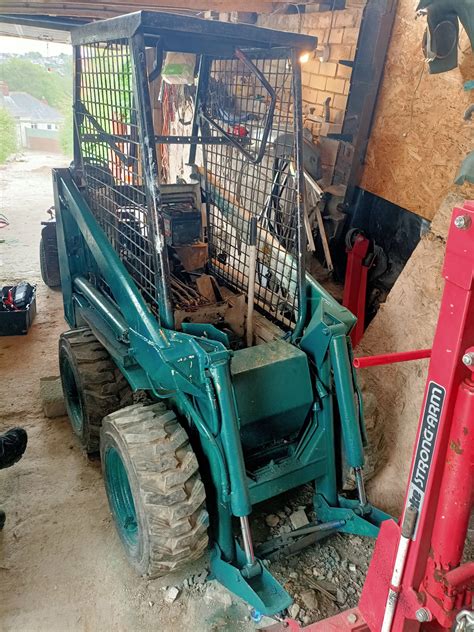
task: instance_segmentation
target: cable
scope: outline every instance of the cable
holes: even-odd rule
[[[332,32],[334,17],[334,15],[336,0],[333,0],[331,8],[331,21],[327,37],[327,45],[329,45],[330,37]]]

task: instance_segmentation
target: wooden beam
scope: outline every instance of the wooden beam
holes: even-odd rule
[[[191,0],[187,2],[183,0],[103,0],[99,3],[89,0],[82,0],[78,2],[71,0],[44,0],[40,2],[36,0],[25,2],[13,0],[4,0],[1,4],[0,12],[6,14],[40,14],[90,18],[109,17],[135,11],[141,9],[146,10],[179,11],[195,13],[210,10],[221,12],[235,12],[236,8],[235,0]],[[288,4],[287,0],[245,0],[238,3],[238,12],[246,12],[269,13]]]

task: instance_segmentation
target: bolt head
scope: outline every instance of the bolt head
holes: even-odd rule
[[[467,366],[473,366],[474,364],[474,353],[470,352],[469,352],[465,354],[464,353],[462,360],[463,364]]]
[[[422,622],[426,622],[431,620],[431,614],[428,609],[424,608],[421,608],[416,611],[416,617],[417,621]]]
[[[347,619],[348,623],[353,624],[355,624],[356,623],[358,619],[356,614],[355,613],[351,613],[347,615]]]
[[[464,230],[469,228],[471,224],[471,220],[469,216],[467,215],[460,215],[455,218],[454,223],[455,227],[461,230]]]

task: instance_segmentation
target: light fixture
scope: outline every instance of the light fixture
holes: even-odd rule
[[[308,62],[310,58],[310,53],[308,52],[304,52],[306,53],[302,53],[299,58],[300,63],[303,64]]]

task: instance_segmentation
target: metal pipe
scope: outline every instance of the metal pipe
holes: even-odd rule
[[[240,143],[236,137],[231,134],[206,112],[205,107],[201,111],[201,117],[210,125],[217,130],[233,145],[253,164],[259,164],[262,160],[265,154],[269,136],[272,126],[277,97],[275,90],[263,73],[246,55],[242,50],[236,47],[234,55],[253,75],[254,73],[270,97],[270,101],[266,115],[266,121],[261,136],[260,146],[256,157],[251,152],[246,150],[244,145]]]
[[[364,508],[367,503],[367,498],[366,494],[362,468],[359,467],[354,469],[355,478],[357,486],[358,491],[359,503]]]
[[[450,435],[446,455],[446,466],[443,474],[430,544],[432,551],[432,561],[435,569],[457,569],[462,559],[474,498],[474,444],[472,440],[472,431],[474,427],[474,382],[467,378],[460,384],[452,417]],[[427,582],[432,588],[431,592],[435,594],[436,584],[440,581],[435,572],[428,574]]]
[[[314,207],[323,249],[328,271],[333,271],[334,267],[331,254],[329,247],[329,244],[325,228],[319,203],[317,203]],[[304,176],[305,180],[311,187],[318,197],[318,202],[321,200],[323,195],[323,191],[312,177],[307,171],[304,171]],[[308,231],[308,239],[310,235]]]
[[[390,632],[392,625],[398,599],[400,587],[409,547],[415,528],[418,514],[417,510],[411,507],[407,507],[403,521],[402,530],[398,547],[387,598],[381,632]]]
[[[230,485],[230,502],[233,515],[237,517],[247,516],[251,513],[252,507],[248,486],[236,404],[230,373],[229,362],[227,358],[210,365],[209,369],[216,394],[221,418],[221,430],[220,437],[228,469]]]
[[[201,105],[208,85],[210,66],[210,60],[208,57],[201,55],[199,63],[198,78],[197,88],[195,100],[195,105],[193,114],[193,118],[191,136],[197,136],[200,128],[200,115]],[[191,144],[189,153],[188,162],[187,164],[191,166],[195,165],[196,159],[196,151],[197,147],[196,144]]]
[[[128,327],[126,321],[115,306],[101,293],[98,290],[82,277],[76,277],[73,282],[74,288],[80,293],[99,311],[102,316],[115,332],[120,340],[125,340],[128,336]]]
[[[403,352],[399,352],[354,358],[353,365],[356,368],[365,368],[375,366],[384,365],[408,361],[423,359],[431,357],[431,349],[424,349],[420,350],[415,350]]]
[[[246,338],[247,347],[251,347],[253,344],[253,315],[254,309],[255,287],[256,266],[257,258],[257,251],[256,247],[257,239],[257,218],[253,217],[250,221],[249,230],[249,238],[248,281],[247,304]]]
[[[450,571],[448,571],[444,577],[447,584],[452,588],[463,587],[467,583],[471,581],[474,576],[474,562],[470,561],[472,562],[467,562]]]
[[[246,558],[247,563],[250,567],[255,563],[255,558],[252,539],[248,516],[241,516],[240,519],[241,530],[243,542],[244,550]]]
[[[353,468],[362,468],[364,464],[364,454],[360,421],[360,414],[356,405],[347,338],[345,334],[336,333],[332,336],[329,346],[330,355],[338,406],[344,451],[348,465]]]
[[[306,239],[306,233],[304,223],[304,198],[305,182],[304,173],[303,140],[302,97],[301,70],[298,51],[293,50],[291,59],[293,72],[292,77],[292,83],[294,118],[295,158],[297,189],[297,222],[296,227],[297,250],[298,296],[298,316],[292,336],[293,341],[297,340],[301,335],[306,322],[307,304],[307,291],[305,261]]]
[[[153,245],[152,251],[154,267],[154,278],[157,294],[160,324],[169,329],[174,329],[174,311],[172,306],[169,285],[170,270],[166,244],[160,218],[161,200],[159,185],[159,175],[158,162],[154,137],[154,129],[146,66],[144,34],[138,31],[129,40],[132,72],[137,102],[139,138],[140,137],[143,174],[147,203],[147,225],[150,235],[150,240]]]

